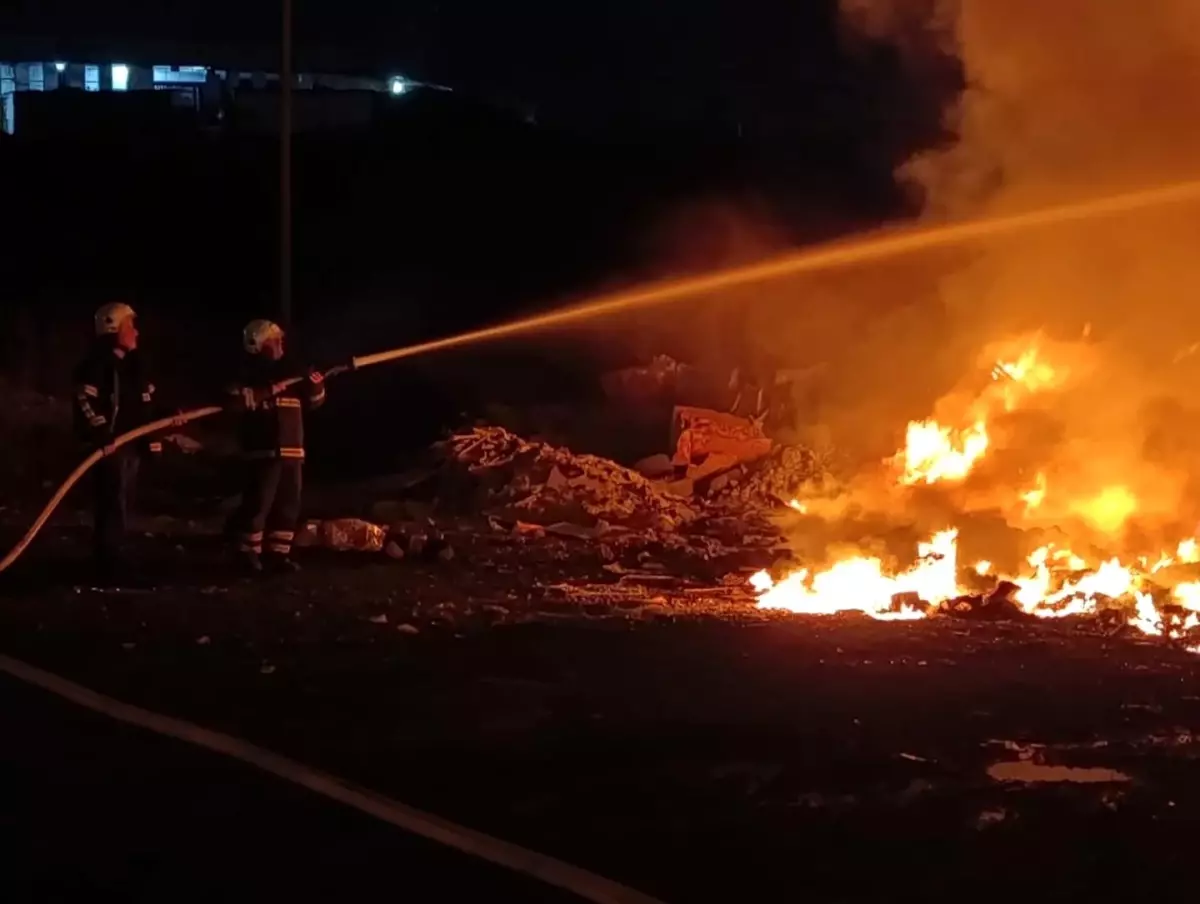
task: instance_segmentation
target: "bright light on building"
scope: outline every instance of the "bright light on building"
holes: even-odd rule
[[[59,73],[64,73],[67,67],[67,62],[55,62],[54,65],[55,70]]]
[[[409,85],[402,77],[393,77],[389,83],[389,91],[394,96],[402,95],[407,92]]]
[[[117,91],[124,91],[128,90],[128,86],[130,71],[128,65],[117,63],[111,66],[111,72],[112,90]]]

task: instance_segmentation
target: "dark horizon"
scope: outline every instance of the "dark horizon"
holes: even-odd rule
[[[906,76],[901,58],[891,46],[860,41],[847,45],[834,0],[762,0],[734,5],[724,0],[666,1],[651,5],[628,0],[570,10],[549,0],[529,0],[501,6],[476,0],[431,0],[386,6],[353,1],[294,0],[293,31],[298,67],[328,61],[381,74],[389,71],[487,97],[511,98],[530,105],[541,119],[588,129],[706,126],[751,139],[799,138],[848,145],[881,140],[926,143],[937,126],[947,91],[957,90],[959,78],[953,62],[925,74],[921,85]],[[101,6],[74,0],[19,0],[0,14],[0,56],[7,44],[35,38],[40,45],[128,55],[147,53],[172,45],[222,49],[253,48],[257,58],[275,60],[281,28],[281,0],[252,5],[212,0],[201,6],[170,0],[153,3],[119,0]]]

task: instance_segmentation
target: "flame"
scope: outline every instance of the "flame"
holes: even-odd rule
[[[979,420],[971,427],[957,433],[933,420],[909,423],[907,431],[905,448],[896,457],[903,470],[902,482],[909,485],[922,483],[931,484],[944,480],[956,481],[964,479],[988,448],[989,440],[985,423]]]
[[[1060,569],[1064,569],[1068,571],[1075,572],[1084,571],[1087,567],[1085,560],[1066,549],[1061,549],[1055,550],[1052,544],[1046,549],[1053,550],[1051,558]]]
[[[1094,527],[1107,533],[1113,533],[1119,530],[1137,509],[1137,500],[1126,486],[1111,486],[1104,489],[1093,498],[1072,503],[1070,509]]]
[[[1024,396],[1053,388],[1061,382],[1063,375],[1040,358],[1038,349],[1034,346],[1021,354],[1017,360],[1010,362],[1000,361],[993,367],[992,380],[1000,384],[1004,410],[1010,412],[1015,410]]]
[[[1065,546],[1047,545],[1033,551],[1018,575],[999,574],[992,561],[983,558],[970,567],[976,576],[994,579],[998,588],[1008,584],[1010,602],[1026,615],[1048,619],[1092,615],[1111,606],[1124,607],[1126,624],[1144,634],[1178,639],[1200,626],[1200,581],[1180,583],[1169,590],[1175,606],[1160,611],[1149,577],[1177,564],[1200,564],[1200,540],[1187,537],[1174,550],[1141,556],[1130,565],[1117,558],[1091,562]],[[919,544],[913,565],[890,573],[879,558],[860,556],[844,558],[819,571],[806,567],[776,582],[767,571],[750,578],[761,608],[816,615],[859,612],[880,620],[924,619],[947,602],[971,595],[958,582],[958,530],[950,528]],[[934,419],[909,422],[903,446],[890,461],[904,486],[964,481],[990,449],[989,420],[996,415],[1016,410],[1029,396],[1059,387],[1068,375],[1065,370],[1051,366],[1033,344],[1014,357],[998,360],[991,367],[991,382],[959,409],[967,413],[957,426]],[[1055,500],[1054,510],[1069,512],[1096,529],[1110,534],[1121,531],[1138,509],[1138,498],[1129,486],[1113,483],[1084,498]],[[1031,488],[1012,492],[1029,514],[1043,506],[1048,496],[1047,474],[1038,472]],[[1066,495],[1071,482],[1055,480],[1055,496]],[[793,499],[790,506],[804,512],[804,505]]]
[[[759,607],[767,609],[781,609],[798,613],[829,615],[847,611],[859,611],[883,620],[922,618],[925,613],[905,601],[896,606],[895,597],[911,594],[924,601],[941,602],[957,595],[957,530],[941,532],[918,547],[918,561],[908,570],[894,577],[885,577],[881,559],[860,557],[843,560],[825,571],[813,575],[806,569],[795,573],[776,585],[765,571],[755,575],[751,581],[760,594]]]
[[[901,483],[906,485],[933,484],[942,481],[962,481],[990,448],[988,421],[994,413],[1015,411],[1027,396],[1052,388],[1061,383],[1064,375],[1040,358],[1038,349],[1034,346],[1027,349],[1013,361],[997,361],[991,368],[991,383],[969,407],[973,413],[970,425],[957,429],[933,419],[909,422],[904,447],[891,459],[901,472]],[[1034,509],[1045,495],[1045,477],[1039,474],[1040,496],[1037,488],[1029,494],[1034,501],[1026,503]]]
[[[776,583],[765,570],[749,579],[758,596],[758,608],[813,615],[828,615],[856,611],[881,620],[912,620],[926,617],[936,606],[969,594],[957,583],[957,531],[952,529],[935,534],[928,542],[919,544],[916,562],[908,569],[888,577],[879,558],[853,557],[837,562],[824,571],[799,570]],[[1178,584],[1171,593],[1177,604],[1189,613],[1182,623],[1168,628],[1143,580],[1146,573],[1112,558],[1091,568],[1074,552],[1048,545],[1035,550],[1028,558],[1029,573],[1002,579],[1016,587],[1011,599],[1022,612],[1035,617],[1053,619],[1094,614],[1114,602],[1131,602],[1133,613],[1126,623],[1147,635],[1177,637],[1200,626],[1200,581]],[[985,560],[972,566],[979,576],[991,573],[992,563]],[[1192,550],[1192,541],[1184,541],[1180,546]]]
[[[1034,489],[1022,493],[1020,497],[1025,504],[1026,512],[1030,512],[1035,510],[1041,505],[1045,498],[1047,489],[1046,478],[1044,474],[1039,473],[1036,478]]]
[[[1200,582],[1188,582],[1177,585],[1174,589],[1172,594],[1177,603],[1183,608],[1192,612],[1200,612]]]

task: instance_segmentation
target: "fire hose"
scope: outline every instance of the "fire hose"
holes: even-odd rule
[[[24,552],[38,534],[69,492],[94,465],[127,444],[164,430],[180,427],[192,422],[230,410],[228,406],[206,406],[185,411],[156,420],[112,438],[110,442],[94,451],[76,467],[61,485],[23,537],[0,561],[0,574],[8,569]],[[326,378],[374,364],[406,357],[410,349],[406,348],[355,359],[346,365],[340,365],[324,372]],[[272,387],[275,394],[302,381],[306,377],[292,377]]]

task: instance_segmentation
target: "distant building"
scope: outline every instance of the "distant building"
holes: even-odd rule
[[[278,92],[279,76],[275,72],[212,67],[204,65],[142,65],[120,62],[35,61],[0,61],[0,131],[16,135],[21,129],[22,94],[70,91],[101,94],[152,91],[169,93],[169,103],[137,106],[161,106],[192,111],[200,121],[218,124],[231,115],[246,129],[278,129],[278,112],[271,112],[267,97]],[[296,129],[340,126],[369,120],[373,107],[367,95],[401,97],[420,87],[448,90],[445,86],[429,85],[397,75],[382,76],[297,72],[293,87],[296,92]],[[81,105],[74,100],[69,104],[38,103],[39,111],[49,108],[78,111]],[[43,113],[38,123],[48,121]],[[240,108],[246,115],[236,116]]]

